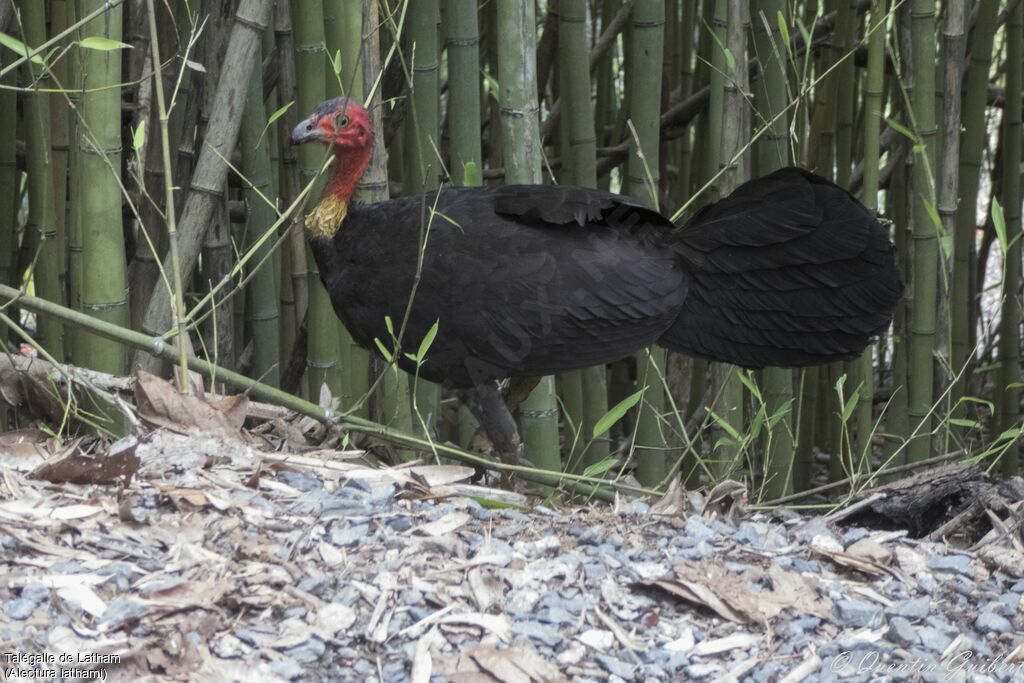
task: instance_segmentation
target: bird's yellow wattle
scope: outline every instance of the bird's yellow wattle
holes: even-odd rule
[[[311,236],[322,237],[332,237],[336,234],[347,214],[348,204],[337,197],[330,195],[325,195],[317,205],[305,218],[305,225]]]

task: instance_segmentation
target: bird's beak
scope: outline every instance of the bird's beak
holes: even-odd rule
[[[292,145],[297,145],[309,142],[320,141],[325,140],[325,132],[316,126],[318,115],[314,114],[301,122],[293,129],[290,140]]]

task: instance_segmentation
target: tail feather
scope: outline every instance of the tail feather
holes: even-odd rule
[[[891,244],[883,227],[854,197],[834,184],[800,169],[787,168],[740,186],[732,195],[700,212],[679,234],[676,248],[692,278],[680,316],[659,342],[666,347],[692,355],[748,367],[780,366],[796,367],[856,358],[873,338],[886,329],[902,289]]]

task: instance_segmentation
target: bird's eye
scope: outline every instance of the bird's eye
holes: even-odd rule
[[[339,127],[344,128],[348,126],[349,124],[349,118],[346,116],[342,116],[340,119],[339,123]]]
[[[306,131],[311,131],[313,127],[311,123],[308,123],[306,126]]]

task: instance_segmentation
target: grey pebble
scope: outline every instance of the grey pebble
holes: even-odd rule
[[[620,677],[624,680],[633,680],[635,667],[633,665],[608,655],[599,654],[594,657],[601,665],[606,670],[610,673]]]
[[[928,616],[930,609],[931,600],[927,597],[923,597],[905,601],[890,610],[891,614],[911,620],[921,620]]]
[[[897,616],[889,620],[890,630],[890,639],[907,646],[920,644],[920,640],[918,630],[906,618]]]
[[[874,625],[878,623],[881,617],[882,608],[876,604],[864,600],[850,599],[845,599],[835,602],[835,609],[842,619],[857,627],[864,627]]]
[[[304,670],[300,664],[294,660],[286,657],[279,657],[272,660],[269,665],[270,669],[279,676],[288,680],[293,680],[301,678],[304,674]]]
[[[988,611],[980,614],[975,621],[975,627],[979,630],[985,633],[1010,633],[1013,629],[1012,623],[1004,617],[994,612]]]
[[[331,530],[330,537],[330,542],[334,545],[342,547],[350,547],[365,539],[369,532],[369,523],[362,524],[352,524],[344,527],[336,526]]]
[[[561,644],[564,639],[562,635],[554,627],[534,621],[530,621],[520,618],[516,618],[512,626],[512,630],[513,634],[525,637],[549,647],[553,648]]]
[[[401,533],[410,530],[413,524],[411,518],[404,516],[400,517],[396,517],[389,520],[386,525],[394,531]]]
[[[312,637],[307,640],[295,646],[283,650],[284,654],[296,661],[305,664],[309,664],[315,662],[325,653],[326,649],[325,642],[316,637]]]
[[[501,516],[507,520],[524,524],[528,524],[531,520],[531,518],[525,514],[517,510],[509,508],[501,509]]]
[[[22,598],[17,598],[7,603],[5,607],[5,612],[13,619],[21,621],[27,619],[35,609],[37,605],[35,601]]]
[[[936,571],[956,572],[968,575],[973,577],[974,572],[971,566],[971,558],[963,555],[936,555],[929,558],[927,564],[929,569]]]
[[[931,626],[925,626],[918,629],[918,634],[922,645],[930,650],[940,653],[945,650],[952,641],[952,637],[948,634],[941,630]]]

